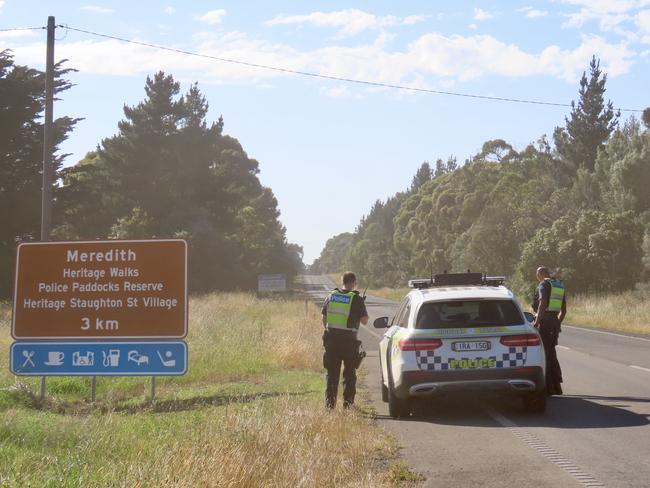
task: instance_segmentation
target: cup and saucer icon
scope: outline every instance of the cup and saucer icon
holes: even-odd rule
[[[59,366],[63,364],[63,362],[65,355],[63,352],[57,351],[49,351],[47,361],[44,362],[45,365],[50,366]]]

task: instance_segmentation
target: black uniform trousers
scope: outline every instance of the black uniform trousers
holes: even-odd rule
[[[323,365],[327,371],[326,376],[326,385],[325,402],[327,408],[334,408],[336,402],[341,369],[341,365],[343,365],[343,393],[344,407],[350,407],[354,402],[356,391],[356,371],[358,351],[356,331],[335,330],[326,330],[323,335],[323,342],[324,346]]]
[[[560,390],[560,385],[563,381],[561,368],[557,356],[556,348],[558,341],[560,330],[560,323],[556,314],[547,313],[541,318],[539,330],[544,347],[546,359],[546,386],[548,391],[552,393]]]

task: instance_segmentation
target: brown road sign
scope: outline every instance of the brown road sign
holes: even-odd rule
[[[15,339],[26,339],[181,338],[187,334],[187,246],[184,240],[110,240],[96,241],[25,243],[19,245],[17,253],[13,309],[12,334]]]

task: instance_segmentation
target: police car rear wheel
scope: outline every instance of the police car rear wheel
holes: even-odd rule
[[[545,392],[537,392],[522,397],[523,407],[526,412],[533,413],[544,413],[546,406],[546,397]]]
[[[409,405],[409,401],[400,399],[395,395],[392,389],[388,389],[388,399],[389,415],[394,418],[404,417],[408,416],[410,412]]]

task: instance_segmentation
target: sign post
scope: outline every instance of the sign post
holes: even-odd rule
[[[187,297],[187,246],[185,241],[176,239],[162,240],[123,240],[24,243],[19,245],[17,252],[12,324],[12,335],[17,341],[11,347],[11,370],[15,375],[62,376],[181,375],[187,371],[187,345],[181,339],[187,335],[188,302]],[[95,384],[93,380],[92,391],[94,400]]]

